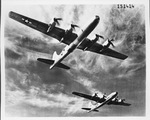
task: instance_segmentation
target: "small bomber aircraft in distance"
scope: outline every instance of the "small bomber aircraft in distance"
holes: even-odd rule
[[[9,17],[25,25],[43,33],[56,39],[63,43],[67,44],[67,45],[62,51],[59,55],[56,52],[56,51],[53,53],[52,60],[48,59],[40,58],[37,59],[38,61],[43,62],[50,65],[50,69],[52,69],[54,67],[58,67],[66,69],[70,69],[71,68],[67,66],[62,63],[61,62],[61,61],[77,48],[82,50],[85,51],[89,51],[113,57],[124,60],[125,58],[126,60],[127,56],[118,52],[115,51],[109,48],[110,45],[114,46],[112,43],[113,40],[106,39],[108,40],[102,44],[97,43],[100,37],[101,38],[105,39],[104,38],[103,36],[97,34],[95,35],[95,39],[91,40],[86,37],[94,30],[94,29],[98,24],[100,20],[100,17],[96,15],[94,19],[92,19],[88,25],[77,34],[75,33],[74,32],[75,27],[79,27],[79,26],[72,24],[71,25],[70,29],[66,30],[55,26],[58,25],[59,25],[59,20],[63,20],[60,18],[54,18],[53,23],[51,24],[47,24],[33,19],[19,14],[11,11],[9,13]]]
[[[118,92],[113,92],[110,94],[109,95],[103,94],[103,97],[99,97],[96,92],[93,96],[77,92],[72,92],[72,94],[85,98],[95,102],[95,104],[92,104],[95,106],[92,108],[81,108],[84,110],[88,110],[88,112],[93,112],[91,111],[98,112],[100,111],[96,110],[106,104],[109,105],[117,105],[130,106],[131,104],[123,102],[126,100],[124,99],[118,99],[117,94],[118,96]]]

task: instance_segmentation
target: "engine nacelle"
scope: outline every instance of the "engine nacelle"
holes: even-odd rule
[[[116,98],[113,98],[112,101],[116,101]]]
[[[49,28],[48,26],[47,33],[51,31],[52,29],[53,31],[53,29],[57,24],[59,27],[60,23],[58,21],[63,19],[61,18],[54,18],[52,24],[48,24]]]
[[[73,24],[72,23],[70,29],[66,30],[65,33],[64,37],[59,41],[61,42],[65,39],[69,39],[71,37],[72,33],[75,29],[75,28],[80,26]]]
[[[95,93],[91,96],[94,97],[98,97],[98,93]]]
[[[118,102],[118,98],[113,98],[112,101]]]
[[[104,37],[96,34],[94,39],[90,41],[92,42],[86,47],[85,47],[84,51],[88,49],[94,45],[99,39],[99,37],[103,38]]]
[[[108,46],[109,42],[108,43],[108,39],[101,45],[106,46]]]
[[[124,102],[125,100],[126,99],[122,99],[121,102]]]
[[[119,99],[118,102],[124,102],[126,100],[124,99]]]
[[[112,42],[113,40],[114,42],[114,39],[110,40],[108,39],[102,44],[104,48],[109,48],[111,44],[113,47],[115,47]]]

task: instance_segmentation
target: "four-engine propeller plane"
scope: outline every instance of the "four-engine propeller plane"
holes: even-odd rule
[[[59,55],[55,51],[53,54],[52,60],[48,59],[40,58],[37,59],[38,61],[43,62],[50,65],[50,69],[51,69],[56,66],[57,67],[63,68],[65,69],[69,69],[71,68],[61,63],[61,61],[77,48],[82,50],[85,51],[89,51],[101,54],[108,56],[113,57],[124,60],[125,58],[126,60],[127,56],[118,52],[115,51],[109,48],[110,45],[115,46],[112,44],[112,40],[107,39],[109,40],[105,41],[108,43],[105,45],[103,45],[96,42],[100,39],[98,38],[104,38],[96,33],[95,39],[91,40],[86,37],[95,29],[95,27],[98,25],[100,18],[99,16],[95,16],[95,18],[90,21],[90,23],[81,31],[77,34],[72,31],[78,26],[76,25],[71,24],[71,28],[69,30],[65,30],[55,26],[58,25],[59,25],[59,20],[63,20],[60,18],[54,18],[54,22],[51,24],[47,24],[33,19],[19,14],[11,11],[10,13],[9,11],[9,17],[19,22],[36,30],[41,32],[58,40],[63,43],[67,44],[67,45],[62,51]]]
[[[90,100],[96,102],[96,104],[92,104],[95,106],[92,108],[81,108],[84,110],[88,110],[88,112],[93,112],[91,111],[98,112],[100,111],[96,110],[106,104],[109,105],[119,105],[126,106],[130,106],[131,104],[123,102],[126,100],[124,99],[118,99],[117,94],[118,96],[118,92],[112,92],[111,94],[107,95],[104,94],[103,97],[99,97],[96,92],[93,96],[91,95],[89,95],[77,92],[72,92],[72,94],[85,98]]]

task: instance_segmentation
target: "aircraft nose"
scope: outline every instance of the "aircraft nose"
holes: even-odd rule
[[[116,95],[118,95],[118,92],[115,92]]]
[[[116,95],[114,96],[118,95],[118,92],[113,92],[112,95]]]
[[[95,16],[98,21],[100,20],[100,17],[97,15]]]

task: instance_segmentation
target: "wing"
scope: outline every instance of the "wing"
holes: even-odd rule
[[[106,104],[111,105],[119,105],[126,106],[130,106],[131,104],[123,102],[115,101],[117,100],[113,100],[108,103]]]
[[[90,108],[81,108],[81,109],[90,111],[92,109]],[[96,112],[100,112],[96,109],[92,111]]]
[[[37,60],[44,63],[51,65],[54,63],[54,60],[46,59],[42,58],[38,58]],[[71,68],[67,66],[62,63],[59,63],[55,66],[58,67],[65,69],[69,69]]]
[[[89,95],[77,92],[72,92],[72,94],[85,98],[90,100],[98,102],[100,98],[91,96],[92,95]]]
[[[27,26],[32,28],[45,34],[54,38],[55,38],[60,41],[65,35],[65,30],[57,27],[55,27],[49,32],[47,32],[47,31],[49,27],[49,25],[47,24],[33,19],[19,14],[11,11],[10,13],[9,11],[9,17]],[[70,36],[66,37],[67,39],[65,39],[64,38],[63,43],[70,45],[69,44],[76,39],[77,35],[78,34],[73,33],[72,32]],[[69,37],[69,40],[68,38]]]
[[[100,54],[101,54],[112,57],[124,60],[125,58],[126,60],[127,56],[121,53],[115,51],[109,48],[105,48],[100,44],[96,43],[94,44],[89,48],[86,50],[89,51],[94,52]],[[79,49],[84,50],[88,44],[91,44],[91,39],[90,41],[87,37],[78,47]]]

